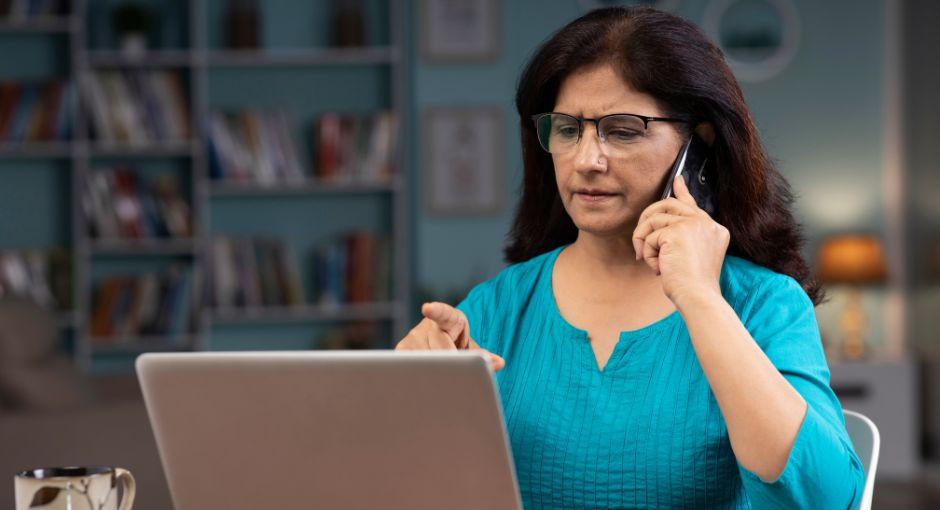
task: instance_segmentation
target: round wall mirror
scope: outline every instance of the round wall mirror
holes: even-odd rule
[[[780,73],[792,60],[798,48],[800,28],[796,8],[791,0],[714,0],[706,6],[702,26],[724,53],[727,61],[739,80],[753,82],[766,80]]]

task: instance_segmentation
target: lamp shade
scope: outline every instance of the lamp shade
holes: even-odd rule
[[[819,279],[825,283],[872,284],[885,282],[887,276],[887,271],[881,243],[876,237],[869,235],[851,234],[828,237],[823,243],[818,256]]]

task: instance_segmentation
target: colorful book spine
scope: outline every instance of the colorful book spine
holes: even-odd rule
[[[89,236],[95,239],[156,239],[161,238],[184,239],[192,236],[192,221],[191,206],[180,190],[180,185],[176,176],[172,174],[165,174],[142,180],[134,169],[128,167],[94,168],[87,176],[82,199],[82,205],[88,228]]]
[[[306,299],[298,265],[292,247],[282,240],[265,237],[235,237],[219,236],[213,240],[211,249],[212,265],[208,279],[210,285],[205,293],[209,306],[220,309],[295,306],[306,304]]]
[[[217,180],[246,183],[250,182],[266,185],[282,183],[302,183],[304,178],[295,144],[292,138],[287,113],[281,110],[247,110],[234,113],[212,112],[210,116],[209,131],[210,177]]]
[[[99,281],[95,286],[88,333],[99,343],[111,343],[124,339],[142,336],[165,336],[171,340],[192,331],[193,323],[193,271],[189,265],[175,265],[160,273],[148,273],[131,276],[112,276]]]
[[[387,236],[365,231],[353,231],[342,235],[318,248],[315,255],[315,302],[322,305],[335,305],[345,303],[365,303],[389,300],[389,244]]]
[[[158,142],[178,143],[187,141],[191,135],[190,121],[183,79],[178,71],[128,69],[124,70],[106,70],[90,72],[82,76],[84,99],[90,111],[91,126],[95,139],[104,143],[144,144]]]
[[[394,164],[396,156],[396,134],[395,117],[390,111],[382,111],[372,115],[354,115],[331,112],[324,114],[317,120],[314,141],[315,153],[313,174],[317,179],[327,182],[388,182],[394,173]]]
[[[71,132],[70,119],[71,115],[73,87],[68,80],[53,80],[42,82],[15,82],[9,81],[0,83],[0,141],[9,143],[58,141],[67,140]]]

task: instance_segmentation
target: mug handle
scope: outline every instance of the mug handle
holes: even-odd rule
[[[115,468],[115,476],[123,486],[123,496],[119,506],[119,510],[131,510],[135,497],[136,487],[136,483],[130,471],[122,468]]]

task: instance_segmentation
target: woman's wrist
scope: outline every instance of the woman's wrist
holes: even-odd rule
[[[724,298],[721,293],[720,289],[717,285],[713,287],[690,287],[677,292],[669,297],[681,314],[684,310],[688,310],[717,303],[724,303]]]

